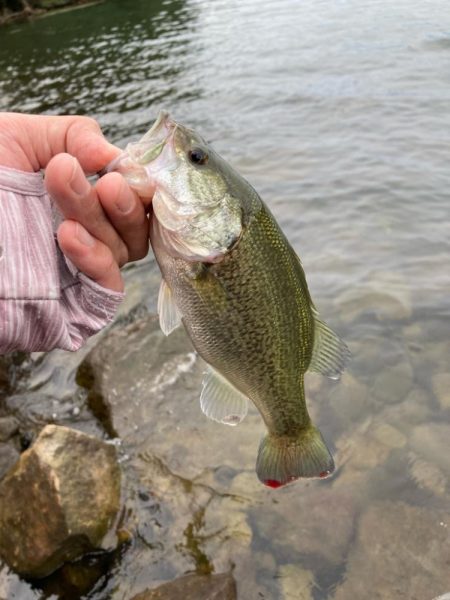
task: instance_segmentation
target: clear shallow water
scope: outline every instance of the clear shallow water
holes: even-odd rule
[[[298,505],[301,486],[294,486],[275,497],[282,507],[272,512],[269,500],[258,510],[259,494],[251,487],[247,517],[251,527],[255,597],[281,597],[280,578],[295,580],[284,567],[294,564],[312,574],[317,585],[312,587],[313,598],[360,597],[354,588],[339,588],[355,571],[354,553],[364,552],[360,521],[376,500],[405,501],[426,511],[448,510],[449,488],[448,436],[450,432],[450,401],[444,375],[449,373],[450,341],[449,108],[450,96],[450,11],[447,1],[322,1],[175,1],[157,2],[115,0],[0,30],[0,110],[88,114],[97,118],[111,140],[121,145],[143,133],[161,107],[198,130],[255,186],[272,210],[303,261],[312,295],[322,315],[347,341],[354,355],[348,376],[338,385],[310,377],[309,398],[313,412],[342,466],[334,480],[317,484],[314,499]],[[349,523],[331,556],[315,540],[334,527],[333,520],[306,532],[311,543],[283,540],[293,529],[277,526],[283,514],[295,530],[297,519],[322,501],[324,513],[339,501],[341,519]],[[37,366],[33,375],[35,386],[60,398],[73,394],[73,369],[79,359],[53,353]],[[246,433],[256,442],[261,430],[251,422]],[[237,437],[224,431],[224,455]],[[250,474],[253,460],[250,450],[242,469]],[[128,274],[129,284],[138,285],[139,275],[132,270]],[[366,563],[376,569],[376,558],[367,553]],[[438,473],[430,484],[429,472]],[[393,581],[384,598],[395,589]]]

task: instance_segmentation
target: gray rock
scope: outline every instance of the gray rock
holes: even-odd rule
[[[233,563],[239,563],[247,556],[251,555],[251,546],[253,533],[249,524],[246,510],[247,504],[233,496],[223,497],[216,495],[209,503],[203,517],[203,521],[199,535],[203,539],[202,547],[206,555],[210,556],[214,567],[214,571],[222,571],[232,568]]]
[[[404,400],[406,396],[413,386],[414,380],[414,373],[410,364],[405,361],[393,366],[386,368],[376,377],[373,390],[375,397],[384,404],[391,404],[400,402]]]
[[[368,381],[373,378],[376,378],[386,370],[387,365],[393,366],[407,362],[410,360],[403,341],[401,342],[394,337],[389,336],[385,330],[381,327],[374,331],[365,332],[367,325],[365,321],[364,334],[358,334],[357,338],[351,341],[350,345],[350,349],[352,353],[352,359],[349,367],[349,371],[363,376],[363,380]]]
[[[25,382],[29,373],[31,363],[30,359],[30,355],[22,352],[13,352],[9,354],[0,356],[0,401],[25,385]],[[0,402],[0,415],[3,416],[2,405]]]
[[[166,389],[171,387],[181,375],[192,367],[195,361],[195,355],[183,329],[179,328],[167,338],[160,331],[158,317],[148,316],[121,328],[117,328],[101,341],[81,365],[77,374],[77,383],[89,390],[88,401],[93,411],[110,435],[125,438],[142,424],[142,418],[151,416],[146,412],[150,403],[157,403]]]
[[[354,545],[348,559],[347,573],[341,586],[337,590],[333,600],[365,600],[369,597],[373,600],[421,600],[437,596],[450,587],[450,571],[449,567],[450,545],[449,529],[450,525],[450,514],[394,502],[384,501],[370,506],[360,520]]]
[[[17,464],[9,471],[0,484],[0,553],[6,562],[18,573],[32,577],[42,577],[48,575],[66,561],[74,559],[91,550],[101,548],[120,508],[120,472],[116,459],[115,447],[85,434],[63,427],[49,425],[44,428],[33,446],[22,454]]]
[[[410,441],[410,445],[417,455],[438,466],[446,473],[450,473],[450,454],[448,450],[450,437],[450,425],[445,423],[428,423],[416,426],[411,433]]]
[[[0,418],[0,442],[6,442],[17,432],[19,424],[17,420],[12,416],[8,416]]]
[[[382,423],[375,426],[372,433],[373,437],[379,442],[385,446],[389,448],[401,448],[405,446],[407,442],[407,439],[405,435],[395,427],[394,427],[388,423]]]
[[[6,396],[10,392],[11,388],[11,380],[9,372],[10,364],[10,359],[6,356],[0,356],[0,400]]]
[[[213,575],[200,575],[194,574],[183,577],[162,585],[157,588],[143,592],[133,597],[133,600],[234,600],[237,598],[236,585],[232,575],[228,573]]]
[[[83,400],[82,395],[74,393],[66,397],[60,398],[43,393],[39,390],[35,390],[24,393],[8,396],[4,401],[5,409],[11,419],[16,421],[22,449],[26,449],[39,434],[42,429],[49,423],[57,425],[67,426],[74,429],[78,429],[89,435],[100,437],[104,436],[104,431]],[[22,445],[22,440],[29,442]]]
[[[352,497],[348,492],[318,485],[319,482],[300,482],[284,492],[295,496],[297,509],[295,516],[292,510],[291,502],[284,498],[278,503],[258,510],[258,532],[270,545],[274,545],[277,549],[277,555],[286,556],[291,563],[293,556],[301,556],[314,555],[320,557],[321,562],[326,561],[332,565],[336,565],[343,562],[353,535],[356,505]]]
[[[10,444],[0,443],[0,481],[7,472],[16,462],[20,456],[17,450]]]
[[[10,387],[10,377],[9,372],[10,364],[10,360],[8,356],[0,356],[0,398],[5,395],[9,391]]]
[[[442,409],[446,409],[450,408],[450,375],[449,371],[444,373],[438,373],[432,376],[432,385],[434,393],[436,396]]]
[[[171,471],[191,480],[203,474],[206,469],[214,469],[225,464],[235,468],[254,468],[262,428],[260,415],[251,407],[244,424],[238,427],[228,427],[207,419],[201,411],[199,401],[205,364],[195,353],[184,329],[180,327],[167,337],[160,331],[158,319],[149,316],[124,327],[112,330],[87,357],[77,375],[77,381],[89,389],[88,400],[92,409],[112,436],[121,438],[125,444],[138,445],[140,454],[149,453],[160,458]]]
[[[420,488],[430,491],[437,496],[444,496],[446,492],[448,484],[448,479],[439,467],[425,460],[415,457],[412,452],[410,457],[409,471],[411,476]]]
[[[346,430],[349,423],[354,423],[371,411],[370,402],[370,397],[367,386],[346,371],[342,376],[338,385],[333,386],[329,394],[330,406],[333,412],[333,420]]]
[[[385,473],[386,466],[393,452],[406,452],[407,438],[399,429],[384,420],[385,410],[376,418],[370,416],[358,426],[353,426],[336,441],[337,451],[335,455],[335,460],[340,469],[333,481],[332,485],[336,492],[342,491],[346,493],[351,493],[352,499],[359,510],[364,509],[368,502],[372,502],[374,496],[379,493],[377,479],[381,473]],[[390,412],[392,407],[388,407]]]
[[[412,311],[412,307],[409,287],[406,282],[402,281],[398,275],[385,272],[371,273],[371,280],[361,288],[353,287],[348,289],[336,299],[336,306],[339,306],[340,312],[347,321],[353,322],[363,314],[374,314],[379,321],[388,320],[404,320],[410,318]]]
[[[374,433],[378,426],[370,417],[365,421],[352,431],[345,433],[337,440],[336,444],[338,451],[336,457],[338,464],[343,465],[343,471],[369,471],[385,463],[392,449],[392,445],[383,443],[379,436],[375,438]]]
[[[313,573],[297,565],[291,564],[287,564],[281,566],[277,575],[278,582],[281,589],[281,596],[283,600],[313,600],[313,589],[315,586],[315,582]]]
[[[432,400],[427,391],[417,386],[415,386],[407,395],[404,401],[397,404],[390,405],[385,407],[382,414],[384,420],[397,423],[398,428],[402,430],[405,434],[409,435],[411,430],[411,426],[420,424],[431,420],[431,412]]]

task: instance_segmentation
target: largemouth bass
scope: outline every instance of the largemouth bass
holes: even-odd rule
[[[301,262],[267,207],[250,184],[233,169],[195,132],[175,122],[165,113],[161,113],[151,130],[137,143],[131,143],[109,169],[120,171],[141,196],[153,195],[152,210],[151,243],[163,277],[158,300],[158,310],[162,331],[168,334],[182,322],[196,350],[209,366],[200,397],[201,408],[209,418],[230,425],[238,424],[246,416],[248,399],[254,403],[267,426],[268,434],[261,440],[255,471],[262,482],[271,487],[279,487],[302,477],[326,477],[334,471],[334,462],[320,432],[311,422],[305,402],[304,377],[306,371],[316,371],[332,378],[338,378],[350,356],[346,345],[319,317],[311,299]]]

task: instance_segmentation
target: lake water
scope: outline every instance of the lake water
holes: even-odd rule
[[[354,358],[340,384],[309,376],[308,401],[314,416],[334,452],[338,468],[335,478],[321,482],[299,483],[274,493],[249,483],[242,513],[252,541],[233,558],[240,599],[430,599],[450,591],[450,484],[450,140],[450,7],[447,0],[366,0],[280,0],[274,3],[266,0],[110,0],[104,3],[0,29],[0,109],[53,114],[86,114],[97,118],[109,139],[121,146],[144,133],[161,108],[169,110],[176,119],[199,130],[253,185],[269,205],[302,260],[314,301],[325,320],[346,339]],[[30,386],[57,399],[66,398],[75,391],[74,370],[81,358],[56,352],[34,359]],[[150,583],[142,571],[116,568],[110,574],[112,585],[85,597],[127,599]],[[230,466],[235,440],[254,439],[253,454],[262,429],[256,416],[236,429],[223,431],[223,461]],[[224,489],[252,477],[254,456],[250,452],[221,482]],[[41,593],[3,570],[10,598],[39,598]],[[165,571],[160,560],[152,563],[150,581],[169,579],[182,574],[183,568]],[[127,272],[127,284],[137,289],[147,263]],[[425,536],[415,541],[412,531],[416,526]],[[129,572],[138,583],[135,588],[126,579]]]

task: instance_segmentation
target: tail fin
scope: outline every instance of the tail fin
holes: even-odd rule
[[[334,471],[334,462],[319,430],[312,425],[302,431],[297,439],[292,439],[268,435],[263,438],[259,448],[256,467],[258,478],[266,485],[273,488],[280,487],[299,478],[326,477]]]

